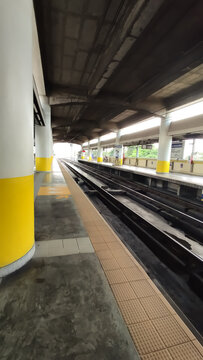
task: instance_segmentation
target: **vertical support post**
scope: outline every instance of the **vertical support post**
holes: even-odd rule
[[[36,157],[36,171],[51,171],[51,167],[53,158],[53,142],[52,138],[51,119],[51,110],[47,97],[40,97],[40,99],[42,103],[42,108],[44,113],[45,125],[46,126],[40,126],[36,125],[35,132]]]
[[[90,142],[88,142],[88,161],[92,161],[92,152],[90,146]]]
[[[99,136],[98,141],[98,145],[97,158],[97,162],[103,162],[103,148],[101,146],[101,141]]]
[[[85,154],[84,156],[85,152],[83,152],[84,150],[82,146],[81,147],[81,159],[84,160],[85,158]]]
[[[114,149],[114,165],[119,166],[123,165],[123,145],[120,145],[120,129],[117,133],[116,139],[116,143]]]
[[[0,110],[0,216],[0,277],[3,277],[13,272],[21,267],[33,256],[35,248],[34,241],[34,180],[33,169],[34,165],[33,150],[33,94],[32,71],[32,0],[7,0],[5,1],[0,1],[0,36],[1,56],[0,79],[0,99],[1,103]]]
[[[167,173],[169,172],[170,164],[170,156],[171,152],[172,136],[168,136],[168,132],[171,121],[169,114],[166,114],[166,117],[161,119],[160,131],[159,136],[159,143],[158,158],[156,170],[157,173]]]

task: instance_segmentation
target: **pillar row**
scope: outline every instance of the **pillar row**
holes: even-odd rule
[[[32,72],[32,0],[7,0],[5,1],[0,1],[0,42],[1,46],[0,91],[0,174],[0,277],[3,277],[23,266],[34,255],[34,183],[33,168],[34,164],[33,153],[33,95]]]
[[[36,158],[36,171],[51,171],[51,167],[53,158],[53,142],[52,138],[51,119],[51,110],[50,106],[46,97],[40,97],[42,104],[43,113],[44,113],[45,126],[40,126],[36,125],[35,130],[35,136]]]
[[[161,119],[161,122],[159,136],[159,145],[158,156],[156,172],[159,173],[167,173],[169,172],[170,164],[170,156],[171,152],[172,136],[168,136],[168,132],[171,121],[169,114],[166,114],[166,117]]]

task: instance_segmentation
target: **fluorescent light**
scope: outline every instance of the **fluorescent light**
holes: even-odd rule
[[[99,138],[90,140],[90,144],[94,144],[98,143],[98,139]]]
[[[140,122],[125,128],[121,129],[120,134],[123,135],[129,134],[132,133],[137,133],[137,132],[152,128],[159,126],[160,126],[161,120],[159,117],[154,117],[147,120],[143,121]]]
[[[116,133],[112,132],[111,133],[101,136],[100,139],[102,141],[104,141],[112,139],[116,137]]]
[[[84,142],[82,146],[87,146],[88,144],[88,142],[85,142],[85,144]]]
[[[194,103],[191,105],[185,106],[185,107],[178,110],[176,110],[170,113],[171,122],[172,121],[177,121],[192,117],[197,116],[203,114],[203,101],[199,101],[199,102]]]

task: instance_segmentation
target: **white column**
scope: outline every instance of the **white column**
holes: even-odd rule
[[[0,60],[0,166],[0,277],[5,276],[21,267],[33,256],[34,250],[34,182],[33,169],[34,165],[33,152],[33,95],[32,70],[32,0],[4,0],[0,2],[0,47],[1,51]]]
[[[98,139],[98,143],[97,158],[97,162],[103,162],[103,148],[101,146],[101,142],[99,137]]]
[[[117,133],[116,139],[116,143],[114,149],[114,165],[115,165],[119,166],[123,164],[123,145],[120,145],[120,129]]]
[[[83,147],[81,145],[81,159],[84,160],[85,158],[85,153]]]
[[[91,161],[92,159],[92,151],[90,147],[90,142],[88,142],[88,161]]]
[[[159,173],[169,173],[170,163],[171,146],[172,142],[172,136],[169,136],[168,133],[169,127],[171,122],[170,115],[166,114],[165,118],[162,118],[161,121],[159,136],[159,145],[158,156],[156,172]]]
[[[45,126],[40,126],[36,125],[35,130],[35,136],[36,156],[36,171],[51,171],[51,168],[53,156],[53,141],[52,137],[51,120],[51,110],[47,97],[40,97],[40,100],[42,104],[43,113],[44,113]]]

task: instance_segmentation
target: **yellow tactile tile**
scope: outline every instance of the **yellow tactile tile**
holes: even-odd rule
[[[126,300],[135,299],[136,297],[136,296],[134,292],[129,283],[122,283],[118,284],[112,284],[111,287],[115,297],[117,301],[122,301]]]
[[[108,270],[119,269],[119,265],[116,260],[117,259],[111,258],[109,259],[100,259],[101,264],[104,270]]]
[[[122,257],[126,258],[126,253],[124,249],[115,249],[111,250],[111,251],[113,255],[116,259],[120,258],[124,258]]]
[[[106,243],[102,242],[103,243],[94,243],[93,246],[96,252],[97,251],[104,250],[108,250],[108,247]]]
[[[149,296],[151,297],[141,298],[140,297],[140,301],[145,310],[148,315],[150,319],[160,318],[165,316],[169,316],[170,314],[169,310],[167,308],[158,296]]]
[[[147,280],[139,280],[131,282],[130,283],[130,284],[139,299],[140,298],[145,297],[152,296],[156,294],[155,292]],[[124,272],[125,274],[125,271]]]
[[[199,342],[198,340],[195,340],[192,342],[201,355],[202,357],[203,360],[203,347]]]
[[[114,237],[111,233],[109,234],[104,234],[105,238],[105,242],[108,243],[112,243],[116,241],[115,235]]]
[[[107,270],[106,273],[107,278],[110,284],[120,283],[125,282],[127,282],[127,280],[124,274],[121,269],[116,269],[114,270]]]
[[[121,245],[120,245],[118,241],[115,241],[107,244],[108,246],[111,251],[123,249]]]
[[[180,344],[189,341],[189,338],[171,314],[170,316],[166,317],[160,318],[153,320],[153,324],[166,345],[166,347],[168,347]]]
[[[97,234],[99,235],[94,234],[94,235],[89,234],[90,239],[94,245],[94,243],[105,243],[104,239],[101,235]]]
[[[100,260],[101,259],[108,259],[113,258],[113,257],[112,253],[108,250],[99,250],[101,251],[97,251],[96,253]]]
[[[188,342],[188,343],[181,344],[170,348],[168,348],[168,350],[174,360],[202,360],[202,357],[200,353],[193,344],[192,342]]]
[[[126,255],[124,255],[124,256],[116,258],[116,259],[118,262],[121,268],[123,268],[134,267],[135,265],[133,261]]]
[[[59,185],[55,186],[41,186],[38,193],[38,196],[42,196],[46,195],[48,196],[52,195],[59,196],[62,198],[64,197],[68,197],[70,195],[70,191],[68,187],[63,185]]]
[[[162,340],[159,335],[156,331],[151,321],[146,321],[141,323],[130,325],[129,324],[129,329],[132,337],[138,350],[141,355],[143,355],[156,351],[166,348]]]
[[[134,300],[129,300],[121,302],[119,304],[120,309],[125,321],[128,325],[146,321],[147,320],[149,320],[147,315],[143,308],[138,299],[132,299]]]
[[[142,356],[141,355],[141,360],[173,360],[173,359],[167,349],[164,349],[164,350],[153,352],[149,354]]]
[[[194,335],[185,324],[180,317],[176,314],[173,315],[175,319],[179,324],[184,331],[186,333],[190,340],[195,340],[195,336]]]
[[[138,280],[145,279],[144,274],[134,265],[133,267],[129,268],[123,268],[123,271],[125,275],[128,280],[129,281],[133,281]]]

